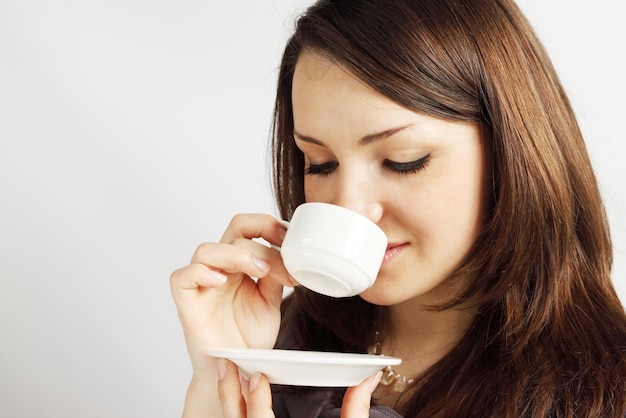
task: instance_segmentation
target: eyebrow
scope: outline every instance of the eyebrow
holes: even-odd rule
[[[401,131],[414,125],[413,124],[409,124],[389,129],[375,133],[366,135],[359,139],[358,143],[362,146],[381,140],[385,139],[396,134]],[[311,137],[303,135],[294,130],[293,134],[296,139],[306,142],[326,147],[326,144],[322,141],[318,139]]]

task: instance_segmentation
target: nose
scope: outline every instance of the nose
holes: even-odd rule
[[[365,175],[360,175],[352,174],[346,172],[339,176],[335,185],[330,203],[347,208],[366,217],[375,223],[379,222],[383,215],[383,205],[381,197],[381,191],[374,182]]]

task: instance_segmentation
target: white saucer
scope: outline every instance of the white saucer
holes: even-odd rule
[[[207,351],[210,356],[229,359],[239,367],[241,373],[247,378],[256,372],[264,374],[271,383],[278,384],[300,386],[333,387],[345,387],[357,385],[367,377],[386,366],[401,364],[401,359],[392,357],[377,355],[308,351],[268,349],[221,349]]]

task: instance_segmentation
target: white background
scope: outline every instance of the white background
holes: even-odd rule
[[[0,0],[0,415],[4,417],[178,417],[190,373],[184,343],[169,290],[169,272],[187,263],[198,242],[218,239],[231,216],[238,212],[275,212],[268,185],[266,152],[278,60],[295,15],[308,0],[264,0],[223,2],[192,0]],[[620,0],[527,0],[520,2],[552,56],[577,111],[599,178],[613,230],[616,260],[613,274],[622,299],[626,300],[626,151],[623,127],[626,117],[626,50],[626,14]]]

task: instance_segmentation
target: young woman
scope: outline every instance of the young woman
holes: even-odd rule
[[[591,165],[571,107],[550,62],[530,26],[512,0],[320,0],[301,17],[284,53],[278,84],[274,132],[275,189],[281,216],[288,220],[296,207],[306,201],[323,201],[347,207],[370,218],[384,230],[390,243],[375,285],[353,299],[332,299],[297,286],[291,296],[282,301],[282,287],[296,285],[286,272],[277,251],[252,240],[259,237],[279,246],[285,231],[270,215],[236,215],[219,243],[201,244],[189,265],[173,273],[171,281],[194,371],[187,397],[184,416],[276,417],[626,417],[626,315],[610,281],[612,250],[606,218]],[[259,375],[240,383],[234,364],[206,356],[206,349],[225,346],[381,353],[403,358],[403,364],[347,390],[276,387],[272,398],[267,380]]]

